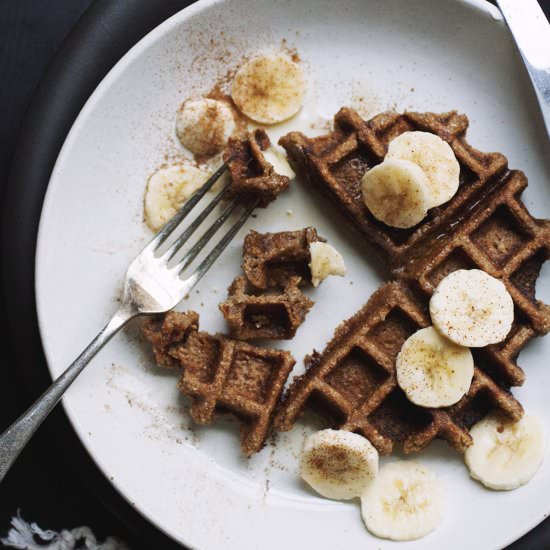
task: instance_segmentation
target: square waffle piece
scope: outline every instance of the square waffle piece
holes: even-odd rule
[[[291,277],[298,276],[304,281],[311,281],[311,273],[308,265],[311,259],[310,250],[310,243],[318,241],[324,241],[324,239],[318,236],[316,229],[311,226],[303,229],[294,231],[286,231],[275,233],[259,233],[253,230],[248,233],[244,240],[242,269],[249,283],[258,289],[265,289],[288,284]]]
[[[311,407],[323,416],[330,427],[357,432],[368,438],[381,454],[390,454],[396,445],[401,445],[406,453],[417,452],[423,449],[435,438],[442,438],[458,451],[462,452],[473,442],[467,429],[491,410],[497,409],[512,419],[519,419],[523,412],[521,405],[509,392],[506,387],[493,380],[485,363],[476,362],[472,384],[467,394],[456,404],[450,407],[434,409],[419,407],[410,402],[396,382],[395,360],[405,340],[416,331],[431,324],[427,310],[427,300],[422,294],[413,292],[404,281],[392,281],[382,285],[361,310],[340,325],[322,353],[315,352],[305,358],[306,373],[294,379],[275,418],[275,428],[282,431],[290,430],[306,407]]]
[[[198,315],[193,312],[182,313],[170,312],[147,320],[144,325],[143,332],[152,345],[157,361],[164,366],[182,368],[182,375],[178,386],[182,393],[192,398],[191,415],[194,421],[201,424],[208,424],[212,422],[216,413],[232,413],[241,423],[241,447],[244,454],[249,456],[261,449],[270,429],[275,408],[280,398],[287,378],[295,362],[289,352],[262,348],[221,336],[198,331]]]
[[[265,207],[276,198],[278,194],[286,189],[291,181],[288,177],[276,173],[273,167],[265,158],[263,152],[271,146],[268,136],[264,130],[258,129],[253,132],[249,132],[243,137],[230,138],[224,153],[224,159],[228,164],[229,171],[232,181],[231,193],[245,199],[259,199],[258,206]]]
[[[219,307],[228,323],[232,337],[241,340],[260,339],[290,339],[294,337],[297,329],[303,322],[308,312],[313,305],[313,301],[303,294],[299,288],[301,277],[291,277],[281,291],[268,292],[260,294],[251,289],[245,277],[236,277],[228,290],[228,298]]]

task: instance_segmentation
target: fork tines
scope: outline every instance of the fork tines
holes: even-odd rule
[[[144,250],[151,253],[171,271],[182,276],[188,268],[225,223],[240,207],[243,211],[234,223],[230,226],[222,237],[186,280],[189,282],[187,292],[196,284],[216,260],[248,218],[257,205],[258,200],[251,200],[244,203],[235,197],[224,207],[221,213],[196,241],[174,265],[168,265],[197,232],[203,223],[223,199],[228,197],[231,187],[231,182],[227,182],[222,188],[200,212],[192,222],[179,232],[180,225],[192,211],[199,202],[214,185],[228,168],[228,163],[224,162],[205,183],[164,226],[151,241]],[[174,239],[167,249],[159,254],[161,247],[173,238]]]

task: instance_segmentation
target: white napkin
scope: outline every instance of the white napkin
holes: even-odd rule
[[[18,511],[17,516],[12,518],[11,523],[12,527],[9,531],[7,537],[0,540],[3,545],[9,547],[28,550],[75,550],[76,548],[90,550],[130,550],[126,544],[113,537],[108,537],[103,543],[99,543],[90,528],[86,526],[78,527],[71,530],[63,530],[59,532],[41,529],[36,523],[29,523],[22,519]]]

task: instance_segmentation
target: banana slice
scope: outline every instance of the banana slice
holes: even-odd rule
[[[459,182],[460,166],[450,145],[438,136],[428,132],[413,131],[403,133],[389,143],[386,159],[402,159],[411,161],[420,166],[426,175],[430,186],[431,202],[428,208],[440,205],[450,200],[458,190]]]
[[[265,160],[272,165],[274,170],[277,174],[289,177],[292,181],[296,176],[295,172],[292,169],[285,155],[280,151],[272,146],[265,150],[263,153]]]
[[[168,220],[175,215],[184,203],[188,199],[207,181],[209,173],[194,166],[179,164],[162,168],[150,176],[147,185],[144,203],[145,220],[150,229],[156,232],[161,229]]]
[[[176,133],[182,145],[188,149],[194,154],[208,156],[219,153],[224,147],[235,128],[235,121],[230,107],[224,102],[208,98],[186,100],[178,110],[176,117]]]
[[[440,282],[431,298],[429,308],[433,323],[439,332],[459,345],[471,347],[481,347],[504,340],[511,328],[514,318],[514,308],[513,301],[504,284],[499,280],[478,269],[462,270],[453,271]]]
[[[306,90],[306,82],[302,67],[293,61],[288,55],[281,53],[272,53],[254,57],[243,65],[236,74],[232,84],[231,95],[238,108],[247,116],[257,122],[265,124],[272,124],[286,120],[296,114],[301,108]]]
[[[427,177],[419,166],[412,162],[407,160],[389,159],[367,171],[362,180],[362,193],[364,202],[374,217],[390,226],[400,228],[407,228],[415,226],[426,216],[429,206],[433,201],[431,190]]]
[[[441,335],[431,326],[417,331],[405,341],[396,359],[396,371],[398,384],[403,390],[409,400],[417,405],[425,407],[445,407],[456,403],[469,390],[474,372],[474,364],[472,354],[468,348],[457,345]]]
[[[437,527],[443,518],[444,504],[439,481],[431,471],[417,462],[411,461],[401,461],[388,464],[381,468],[377,478],[367,487],[361,498],[361,504],[362,516],[368,530],[377,537],[398,541],[414,540],[427,535]]]
[[[316,241],[310,244],[310,261],[309,265],[311,273],[313,286],[317,287],[321,281],[331,275],[344,276],[347,270],[342,255],[332,246],[323,242]]]
[[[525,484],[535,475],[543,460],[545,447],[545,439],[543,425],[539,419],[525,414],[522,419],[515,423],[493,412],[488,416],[473,426],[470,432],[474,442],[466,451],[464,457],[472,477],[487,487],[496,490],[511,490]]]
[[[324,497],[338,500],[349,499],[360,496],[368,483],[374,479],[378,471],[378,453],[367,439],[357,434],[341,430],[324,429],[309,436],[305,440],[300,462],[300,475],[312,488]]]

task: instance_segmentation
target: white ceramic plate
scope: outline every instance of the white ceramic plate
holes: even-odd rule
[[[165,158],[179,152],[173,136],[174,112],[181,101],[192,94],[205,92],[246,54],[266,48],[279,48],[285,38],[289,47],[296,47],[309,72],[310,90],[307,107],[297,120],[271,131],[276,136],[319,115],[329,119],[341,105],[351,104],[370,114],[389,108],[439,111],[456,108],[470,116],[469,142],[482,149],[505,152],[512,166],[524,169],[531,180],[524,199],[534,215],[548,217],[550,157],[532,92],[511,41],[496,9],[480,1],[436,0],[321,0],[315,1],[261,0],[202,1],[175,15],[138,43],[113,69],[90,98],[68,136],[53,173],[42,214],[37,255],[37,303],[43,342],[53,377],[59,375],[115,310],[119,284],[129,262],[151,235],[142,222],[142,199],[146,178]],[[297,454],[304,435],[315,427],[308,419],[248,461],[240,457],[237,423],[223,418],[210,427],[193,428],[186,412],[187,402],[177,393],[175,376],[155,368],[149,351],[131,326],[103,350],[64,397],[64,406],[84,445],[117,489],[150,520],[176,540],[196,548],[319,548],[393,547],[395,543],[373,539],[361,523],[358,502],[334,502],[318,498],[296,476]],[[495,548],[504,546],[541,521],[550,510],[550,459],[546,460],[533,482],[509,494],[488,491],[469,478],[461,457],[439,442],[419,458],[435,470],[444,485],[447,511],[442,525],[426,539],[402,545],[411,548]],[[305,194],[298,184],[247,225],[246,229],[279,230],[314,225],[344,254],[350,271],[346,279],[332,278],[312,293],[317,303],[294,340],[283,345],[299,359],[295,372],[302,372],[301,358],[315,347],[321,350],[338,322],[355,312],[386,276],[359,239],[351,234],[323,201]],[[204,330],[224,330],[217,308],[231,279],[238,273],[243,231],[184,305],[200,312]],[[525,385],[514,392],[526,408],[550,424],[547,389],[550,385],[550,340],[534,341],[523,353],[520,361],[528,376]],[[539,295],[548,290],[548,271],[539,280]]]

